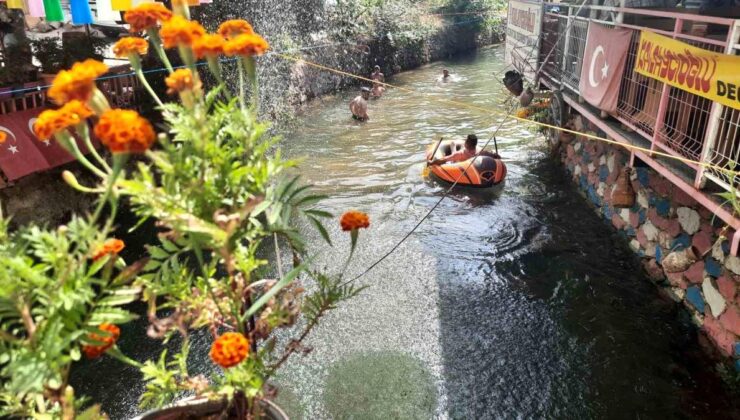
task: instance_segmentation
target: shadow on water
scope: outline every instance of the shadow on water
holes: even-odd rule
[[[716,376],[706,373],[712,371],[682,310],[675,304],[659,298],[655,288],[643,274],[639,262],[621,239],[582,201],[561,167],[547,160],[537,160],[530,166],[527,183],[536,182],[549,186],[547,193],[522,196],[520,211],[502,210],[500,202],[472,209],[481,219],[481,230],[492,224],[496,232],[485,240],[486,245],[469,251],[478,264],[462,263],[442,254],[438,258],[440,337],[450,416],[457,419],[482,418],[737,418],[737,406]],[[511,217],[489,216],[501,211]],[[429,252],[438,253],[438,248],[430,247]]]

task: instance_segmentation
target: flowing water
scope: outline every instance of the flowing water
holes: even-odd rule
[[[290,360],[279,381],[282,389],[279,401],[295,418],[315,419],[332,418],[445,418],[468,419],[507,418],[638,418],[735,417],[736,407],[707,362],[682,310],[659,297],[655,288],[641,273],[639,263],[619,236],[585,203],[561,167],[546,155],[541,137],[520,123],[508,121],[498,134],[498,147],[510,170],[505,190],[497,198],[464,191],[451,194],[409,240],[359,282],[369,286],[359,297],[329,314],[308,341],[314,352]],[[303,179],[332,197],[321,205],[337,214],[349,208],[369,212],[373,226],[362,233],[350,271],[358,274],[402,238],[443,194],[444,187],[422,178],[424,148],[441,136],[452,139],[475,133],[485,142],[501,119],[436,100],[450,99],[492,109],[503,109],[507,94],[492,76],[503,68],[503,47],[493,47],[472,56],[397,75],[392,82],[417,91],[416,95],[392,89],[380,100],[369,102],[371,121],[363,124],[350,120],[347,104],[355,92],[315,101],[283,139],[282,148],[289,157],[306,157],[300,168]],[[120,378],[136,375],[103,360],[82,369],[111,372],[81,386],[82,391],[108,398],[106,407],[115,419],[133,415],[142,384]],[[340,268],[347,253],[349,238],[335,226],[330,227],[335,246],[318,257],[330,270]],[[146,340],[124,342],[121,347],[140,358],[151,354],[156,344]],[[192,361],[196,369],[208,369],[206,342],[202,342]],[[434,82],[445,66],[459,79],[443,86]],[[320,236],[311,234],[312,249],[322,249]]]

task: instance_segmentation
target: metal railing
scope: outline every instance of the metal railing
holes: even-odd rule
[[[0,115],[5,115],[27,110],[47,107],[51,105],[47,95],[47,82],[39,81],[11,87],[0,88]],[[98,87],[105,95],[111,105],[116,108],[127,108],[132,109],[138,107],[137,96],[139,92],[139,80],[132,74],[129,65],[112,67],[107,75],[125,74],[122,76],[107,78],[98,82]]]
[[[729,167],[740,160],[740,111],[727,108],[710,100],[633,72],[641,30],[646,29],[705,50],[740,55],[740,21],[731,19],[672,12],[599,6],[586,6],[579,16],[573,16],[579,5],[557,4],[557,11],[550,8],[553,4],[546,3],[542,31],[543,46],[540,57],[541,62],[560,32],[570,28],[543,67],[543,75],[551,84],[577,96],[588,26],[595,23],[634,30],[620,89],[617,112],[612,116],[624,125],[650,142],[651,149],[695,161],[703,162],[722,167]],[[706,169],[701,165],[686,163],[686,167],[694,173],[694,188],[703,188],[707,178],[728,190],[733,187],[726,173],[715,169]],[[733,180],[736,187],[740,187],[740,177]]]

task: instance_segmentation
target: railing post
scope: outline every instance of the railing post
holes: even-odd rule
[[[716,102],[713,102],[709,116],[709,122],[705,133],[702,151],[700,157],[700,163],[706,163],[710,160],[710,154],[716,143],[716,138],[718,134],[723,106]],[[725,48],[725,54],[734,55],[734,46],[740,43],[740,22],[736,22],[734,26],[728,32]],[[701,164],[697,170],[694,182],[694,187],[700,189],[704,187],[705,179],[705,167]],[[737,246],[736,241],[733,241],[733,246]]]
[[[561,71],[561,79],[560,81],[562,86],[562,75],[564,74],[567,67],[567,59],[570,46],[572,22],[576,18],[570,14],[570,8],[567,10],[569,11],[568,15],[566,19],[566,31],[563,50],[562,56]],[[557,48],[557,45],[554,47]]]
[[[654,127],[650,150],[655,150],[656,144],[659,140],[659,136],[664,126],[665,115],[667,111],[667,106],[670,94],[671,87],[667,83],[663,82],[663,86],[660,99],[659,107],[657,111],[655,127]],[[674,40],[681,32],[683,24],[683,20],[677,17],[674,26],[673,36]]]

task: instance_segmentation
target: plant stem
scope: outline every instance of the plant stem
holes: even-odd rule
[[[156,28],[149,28],[146,32],[149,37],[151,44],[157,53],[161,61],[169,72],[170,74],[174,71],[172,66],[166,53],[162,47],[162,42]]]
[[[68,133],[60,133],[57,135],[59,138],[59,143],[69,152],[84,166],[102,179],[105,179],[108,175],[98,168],[91,163],[81,152],[78,147],[75,139]]]
[[[137,77],[150,95],[161,108],[163,103],[153,89],[146,78],[143,72],[139,55],[134,53],[129,55],[129,60],[134,70]]]
[[[101,214],[106,202],[111,204],[111,217],[108,218],[104,232],[108,232],[112,226],[113,220],[117,210],[117,206],[115,206],[115,200],[109,200],[115,183],[122,169],[128,155],[114,155],[112,172],[107,178],[107,183],[105,193],[100,197],[100,201],[93,215],[92,222],[93,224],[97,221]]]
[[[281,258],[279,245],[278,240],[277,233],[273,233],[274,243],[276,258],[277,267],[279,278],[282,279],[283,277],[282,263]]]
[[[244,68],[242,60],[237,60],[239,79],[239,100],[242,110],[244,110],[246,106],[245,103],[245,97],[244,74]]]
[[[79,129],[82,133],[85,144],[89,151],[93,156],[103,167],[107,173],[111,173],[112,171],[111,167],[108,164],[102,157],[92,143],[89,131],[88,123],[84,122],[78,125]]]
[[[318,323],[318,321],[328,309],[328,305],[324,304],[319,311],[314,319],[311,320],[300,335],[297,340],[293,340],[292,343],[300,344]],[[269,370],[265,378],[271,378],[281,365],[283,365],[294,352],[297,347],[296,345],[290,345],[280,359],[274,364],[268,367]]]
[[[139,369],[143,367],[143,364],[124,355],[120,350],[116,344],[114,346],[107,350],[106,354],[124,363],[135,367]]]
[[[218,302],[215,293],[214,293],[209,281],[209,277],[205,270],[205,264],[201,248],[197,246],[192,238],[190,238],[190,243],[196,256],[202,274],[204,278],[205,283],[210,296],[218,310],[225,323],[227,319],[228,319],[225,314]]]

